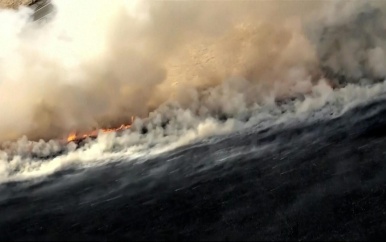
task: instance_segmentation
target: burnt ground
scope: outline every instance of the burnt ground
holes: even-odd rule
[[[386,167],[385,162],[386,138],[386,107],[382,100],[355,109],[338,118],[304,124],[300,123],[253,132],[243,132],[212,142],[203,141],[141,163],[123,161],[93,169],[79,169],[75,167],[55,174],[43,180],[3,184],[0,189],[0,233],[3,240],[105,240],[122,239],[145,240],[197,240],[379,240],[384,238],[386,229]]]

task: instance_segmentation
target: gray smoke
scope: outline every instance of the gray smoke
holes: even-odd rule
[[[326,75],[342,84],[351,82],[358,83],[362,81],[372,82],[383,81],[386,76],[386,25],[385,4],[381,2],[357,1],[337,1],[334,5],[328,6],[317,21],[311,25],[308,33],[317,51],[319,61],[322,68]]]

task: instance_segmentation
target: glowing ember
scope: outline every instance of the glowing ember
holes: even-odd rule
[[[98,134],[98,131],[100,131],[104,133],[114,132],[121,131],[131,128],[131,124],[126,125],[122,124],[120,127],[116,128],[103,129],[95,130],[89,132],[83,133],[80,134],[80,133],[73,132],[69,134],[67,138],[67,142],[79,141],[88,138],[96,138]],[[134,122],[134,117],[132,117],[132,122]]]

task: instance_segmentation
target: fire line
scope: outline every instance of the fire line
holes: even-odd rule
[[[97,137],[99,132],[107,133],[114,132],[123,131],[131,128],[131,125],[134,121],[134,117],[132,117],[131,120],[131,124],[123,124],[120,126],[116,128],[104,128],[87,132],[82,133],[72,132],[68,135],[66,140],[68,143],[77,141],[81,141],[87,138],[95,138]]]

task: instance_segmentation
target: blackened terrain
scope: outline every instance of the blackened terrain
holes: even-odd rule
[[[122,239],[145,240],[236,240],[362,240],[383,239],[386,233],[386,106],[384,101],[376,101],[353,110],[338,118],[304,124],[300,123],[253,132],[242,132],[214,142],[203,141],[144,162],[129,162],[123,161],[97,168],[80,170],[75,168],[60,172],[43,180],[3,184],[0,188],[0,234],[2,240],[105,240]]]

